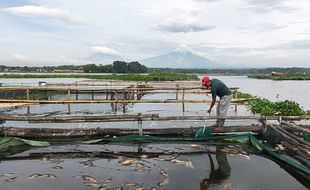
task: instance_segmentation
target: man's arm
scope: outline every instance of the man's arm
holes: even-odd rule
[[[212,98],[212,103],[211,101],[210,107],[208,111],[208,113],[211,113],[211,111],[216,101],[216,97],[214,98]]]

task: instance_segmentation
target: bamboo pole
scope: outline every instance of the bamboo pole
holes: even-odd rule
[[[55,138],[53,139],[61,138],[79,138],[81,137],[86,138],[99,137],[103,137],[107,135],[113,136],[114,135],[118,136],[123,135],[137,134],[144,135],[150,135],[173,136],[171,135],[181,136],[194,137],[197,130],[201,129],[203,127],[179,128],[147,128],[143,129],[138,126],[138,129],[128,128],[31,128],[9,127],[0,128],[0,135],[3,135],[26,138]],[[246,126],[226,126],[223,131],[217,133],[238,132],[249,132],[262,133],[263,127],[258,125]]]
[[[29,102],[30,100],[30,91],[28,87],[26,90],[26,97]],[[30,115],[30,105],[27,105],[27,114]]]
[[[141,114],[142,113],[138,113],[138,133],[139,135],[143,135],[142,121],[141,116],[140,118]]]
[[[183,88],[182,93],[182,111],[185,112],[185,103],[184,105],[185,100],[185,96],[184,91],[185,91]]]
[[[308,153],[310,156],[310,143],[306,141],[301,137],[298,137],[291,133],[287,131],[281,127],[276,126],[276,128],[284,134],[291,138],[292,139],[293,139],[297,142],[298,142],[299,145],[306,149],[308,149]]]
[[[75,91],[76,95],[76,100],[78,100],[78,97],[79,91]]]
[[[130,115],[126,114],[120,115],[86,115],[82,116],[78,115],[62,116],[32,116],[10,115],[5,115],[0,115],[0,120],[15,121],[51,121],[55,122],[74,121],[82,121],[86,122],[95,121],[114,121],[112,120],[121,121],[129,121],[127,120],[133,121],[141,118],[145,121],[163,121],[180,120],[197,121],[214,120],[218,119],[237,120],[260,120],[265,119],[272,120],[276,120],[279,118],[270,116],[269,117],[253,116],[207,116],[203,115],[199,116],[198,115],[176,116],[159,116],[159,114],[143,114],[139,116],[137,115]],[[308,118],[302,117],[291,116],[283,117],[283,120],[292,120],[309,119],[310,117],[309,115]]]
[[[282,125],[283,124],[285,125],[282,127],[288,128],[292,128],[296,130],[301,132],[310,133],[310,129],[309,128],[301,127],[295,124],[282,121]]]
[[[67,101],[70,101],[71,92],[70,88],[68,88],[67,95]],[[68,114],[71,114],[71,108],[70,103],[67,104],[68,110]]]
[[[271,124],[268,124],[267,126],[280,135],[288,142],[291,144],[289,145],[294,145],[294,149],[296,153],[296,149],[299,149],[303,154],[307,155],[310,160],[310,151],[309,147],[290,135],[286,132],[282,130],[278,127],[275,126]]]
[[[179,85],[177,83],[176,85],[176,100],[178,100],[179,89]]]
[[[238,99],[238,94],[236,89],[235,92],[236,94],[235,99]],[[237,110],[237,105],[235,105],[235,113]]]
[[[152,99],[148,99],[132,100],[134,99],[129,100],[125,100],[113,99],[113,98],[109,100],[19,100],[13,99],[15,100],[7,99],[0,99],[0,103],[20,103],[41,104],[85,104],[90,103],[88,104],[113,103],[127,103],[125,104],[132,103],[184,103],[210,103],[211,101],[210,99],[196,100],[189,100],[191,99],[186,100],[182,98],[182,100],[164,99],[165,100]],[[231,104],[233,105],[238,104],[245,105],[247,100],[248,99],[233,99]]]
[[[87,87],[82,87],[70,86],[70,89],[73,91],[91,91],[91,90],[103,92],[109,91],[113,91],[114,90],[119,92],[123,92],[124,90],[129,91],[133,91],[137,90],[146,91],[165,90],[172,90],[174,91],[178,89],[179,88],[173,87],[138,87],[118,88],[102,88],[93,86],[91,87],[85,88]],[[39,90],[46,91],[67,91],[68,87],[56,87],[40,86],[36,86],[30,87],[22,86],[20,87],[2,87],[1,86],[0,91],[20,91],[30,89],[28,90],[37,91],[41,91]],[[206,92],[211,92],[208,89],[199,87],[182,87],[183,89],[188,90],[202,90]],[[236,89],[234,88],[230,87],[230,89]]]

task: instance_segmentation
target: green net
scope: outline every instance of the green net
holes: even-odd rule
[[[291,166],[306,176],[310,176],[310,169],[292,158],[281,154],[276,150],[264,144],[257,139],[254,135],[250,133],[221,135],[216,135],[207,130],[205,131],[198,131],[194,137],[164,137],[144,135],[137,135],[116,136],[85,141],[78,141],[70,142],[70,144],[91,144],[115,142],[128,142],[137,143],[160,142],[174,142],[183,141],[188,142],[192,141],[199,142],[219,142],[242,143],[246,143],[254,147],[256,151],[266,154]],[[42,147],[49,146],[55,142],[50,143],[45,141],[40,141],[26,140],[21,138],[11,137],[0,137],[0,153],[12,148],[20,146],[37,147]]]
[[[0,151],[2,151],[8,149],[12,147],[18,146],[27,145],[34,147],[43,147],[48,146],[51,144],[48,142],[44,141],[40,141],[28,140],[16,137],[0,137]]]

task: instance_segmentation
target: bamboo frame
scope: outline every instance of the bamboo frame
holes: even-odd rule
[[[276,116],[261,117],[263,116],[205,116],[203,115],[199,116],[195,115],[179,116],[161,116],[158,114],[149,114],[133,115],[123,114],[121,115],[92,115],[82,116],[78,115],[60,116],[36,116],[28,115],[24,116],[18,115],[0,115],[0,120],[11,121],[20,121],[43,122],[68,122],[72,121],[79,122],[110,122],[117,121],[115,122],[126,121],[137,121],[140,119],[143,121],[166,121],[177,120],[200,121],[220,119],[237,120],[277,120],[280,118]],[[301,120],[310,119],[310,116],[281,116],[282,120]]]

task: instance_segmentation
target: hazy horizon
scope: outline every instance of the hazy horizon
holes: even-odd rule
[[[105,0],[76,1],[70,0],[63,1],[57,0],[21,0],[19,1],[2,1],[0,7],[0,65],[17,66],[39,66],[100,64],[110,64],[116,59],[127,61],[139,61],[173,52],[191,52],[196,55],[229,67],[239,67],[237,66],[256,68],[279,67],[310,67],[310,9],[310,1],[304,0],[234,0],[229,2],[222,0],[172,0],[168,1],[160,0],[156,1],[120,0],[111,1]],[[174,64],[166,67],[178,67]],[[193,61],[193,69],[197,66]]]

